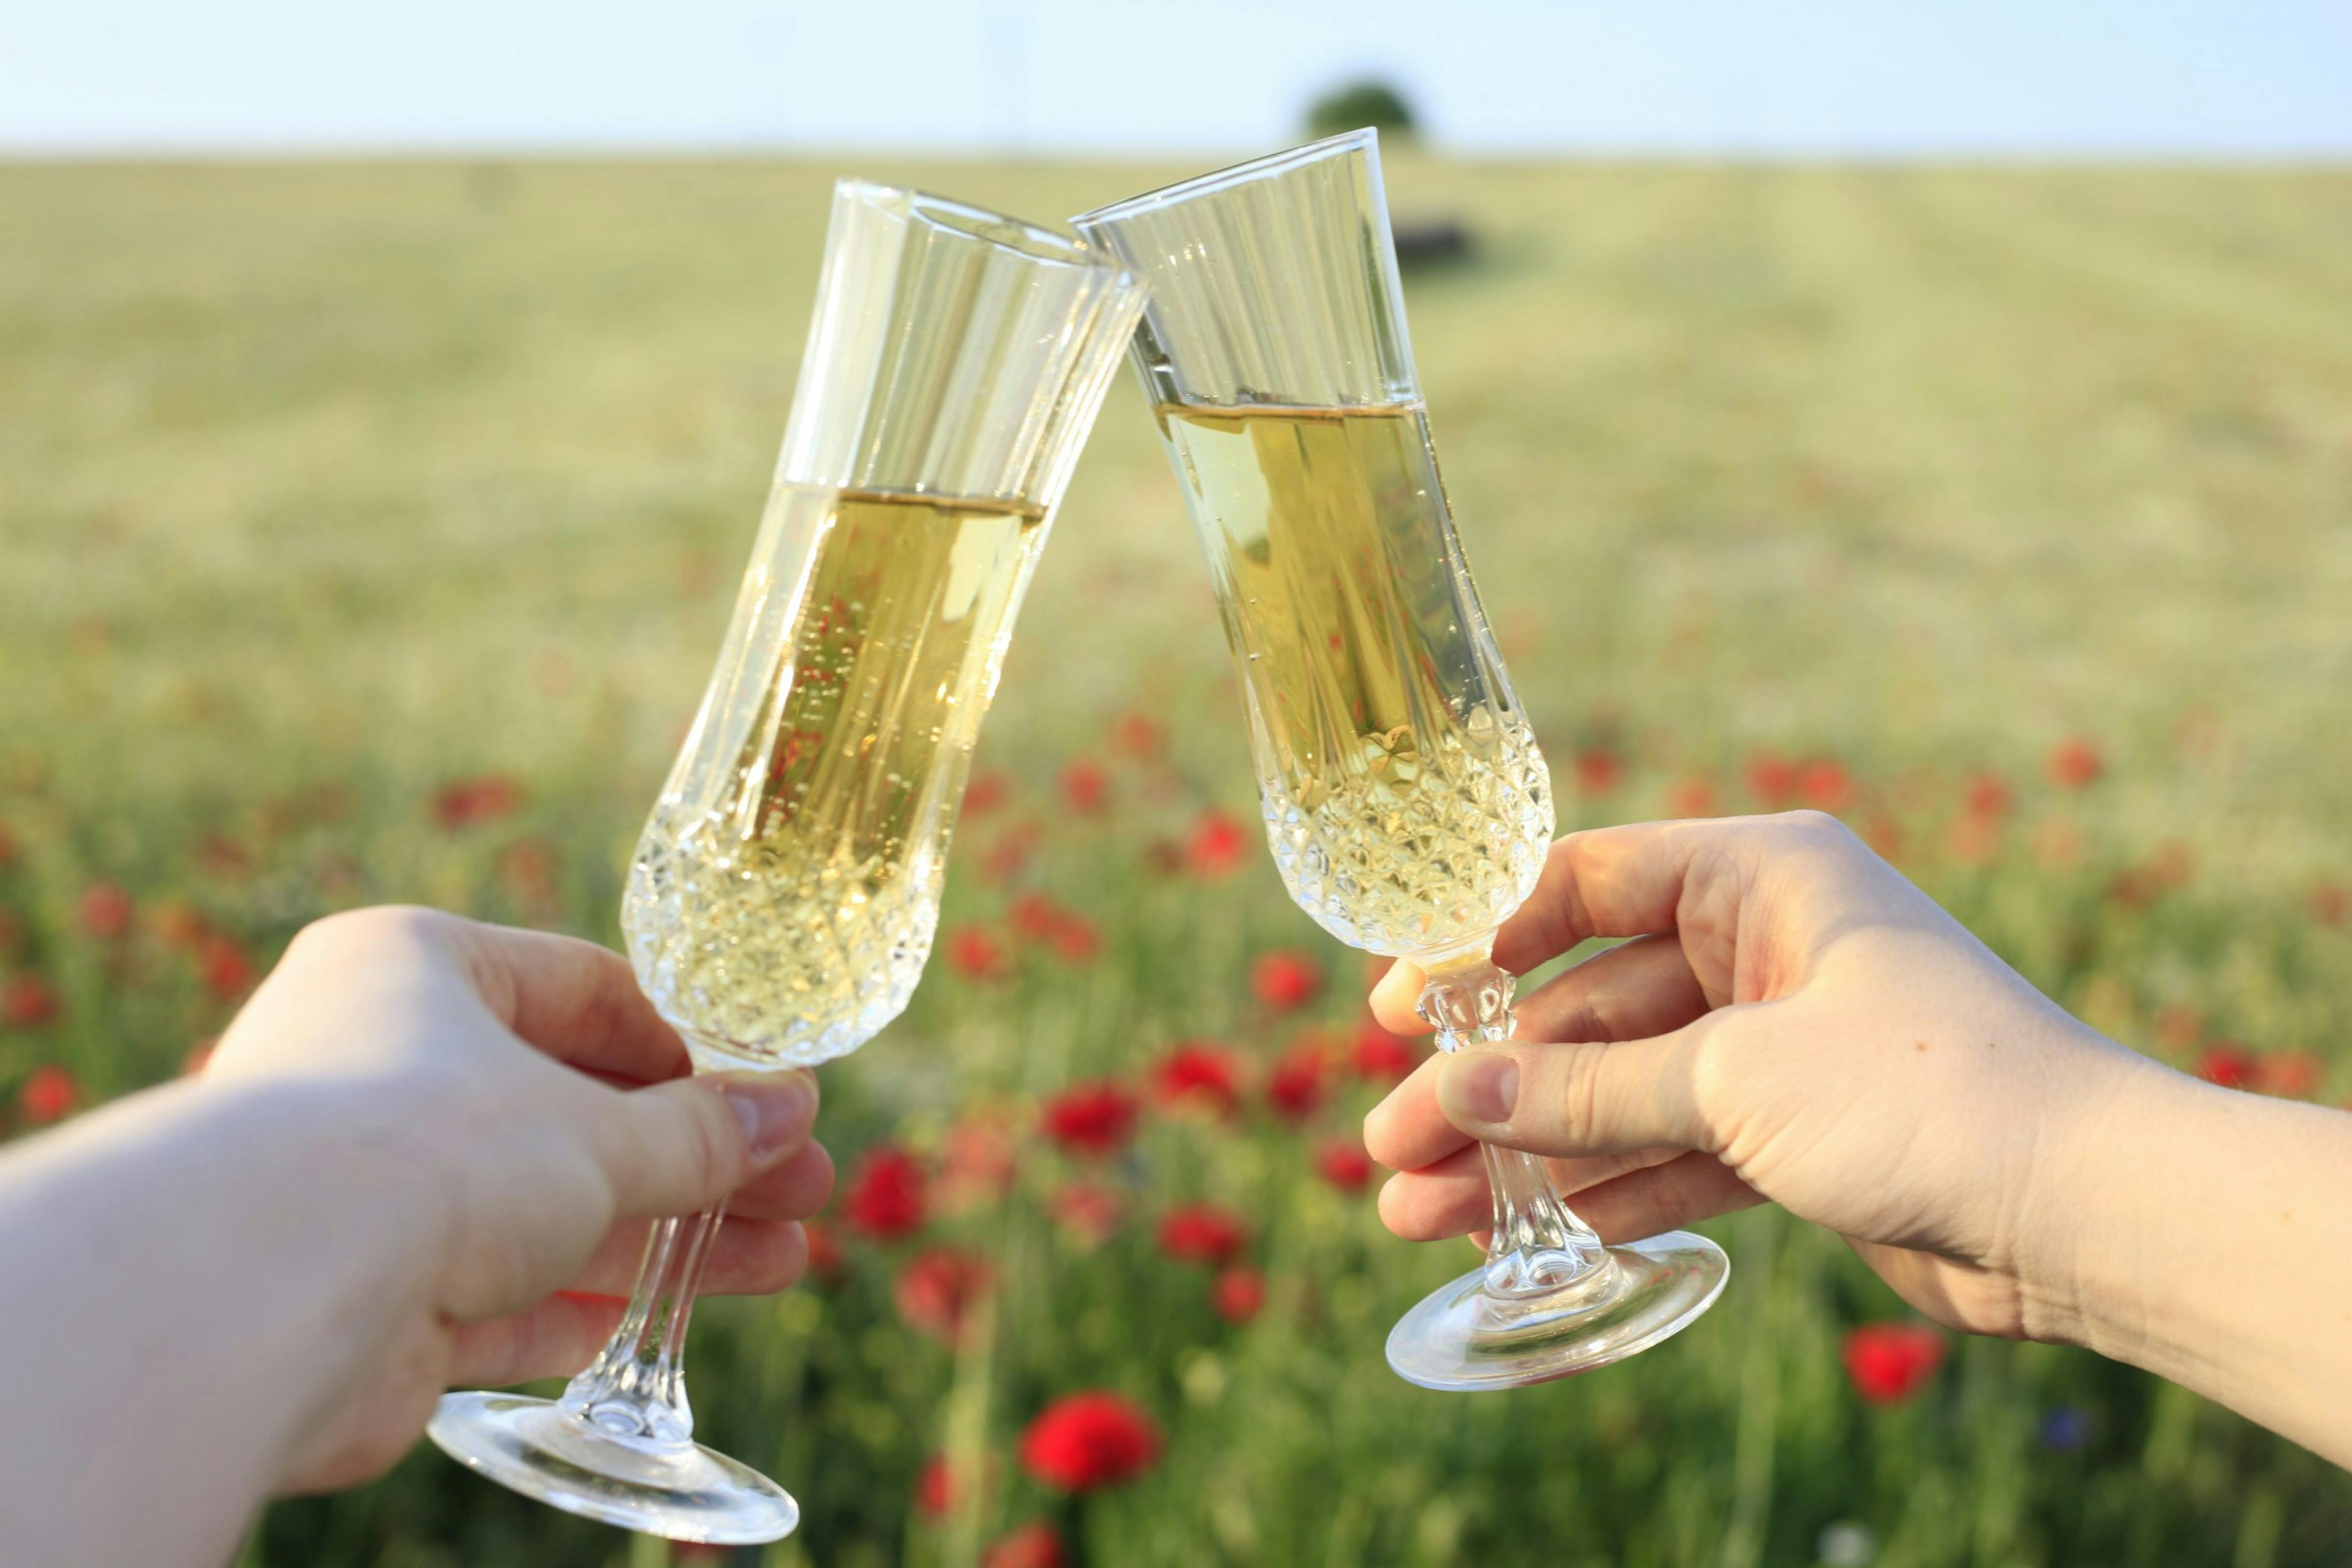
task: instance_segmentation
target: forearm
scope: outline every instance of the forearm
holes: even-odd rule
[[[310,1102],[327,1091],[314,1087],[232,1086],[194,1082],[141,1095],[16,1151],[0,1163],[0,1335],[15,1351],[0,1366],[0,1405],[11,1417],[0,1454],[0,1559],[49,1564],[222,1563],[293,1441],[333,1388],[396,1328],[421,1283],[394,1274],[403,1259],[423,1256],[434,1220],[392,1146]]]
[[[2074,1338],[2106,1355],[2139,1365],[2221,1403],[2341,1465],[2352,1466],[2352,1114],[2217,1089],[2177,1074],[2144,1068],[2105,1120],[2106,1175],[2085,1185],[2073,1290],[2080,1314]]]

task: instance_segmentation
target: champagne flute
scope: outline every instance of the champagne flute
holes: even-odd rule
[[[1444,1050],[1510,1037],[1513,978],[1492,963],[1494,932],[1536,887],[1555,820],[1546,766],[1496,651],[1453,528],[1411,354],[1373,132],[1345,134],[1143,195],[1072,220],[1087,242],[1128,263],[1151,289],[1131,353],[1206,553],[1244,700],[1269,846],[1293,900],[1343,943],[1417,963],[1428,978],[1418,1005]],[[1485,1264],[1423,1300],[1394,1327],[1386,1350],[1394,1371],[1425,1387],[1482,1389],[1523,1385],[1601,1366],[1656,1344],[1707,1309],[1726,1281],[1728,1260],[1710,1240],[1682,1231],[1609,1247],[1564,1203],[1541,1160],[1486,1145],[1494,1236]]]
[[[1142,302],[1137,279],[1068,238],[990,212],[914,192],[844,180],[836,187],[814,315],[776,476],[728,636],[698,713],[638,844],[622,921],[638,979],[702,1070],[778,1069],[828,1061],[859,1047],[903,1011],[930,952],[953,822],[1017,611],[1076,458]],[[478,1472],[551,1505],[629,1528],[695,1542],[749,1544],[782,1538],[798,1522],[797,1504],[752,1468],[694,1443],[681,1353],[696,1282],[722,1212],[654,1226],[635,1293],[614,1338],[556,1401],[484,1392],[446,1395],[428,1432],[443,1448]]]

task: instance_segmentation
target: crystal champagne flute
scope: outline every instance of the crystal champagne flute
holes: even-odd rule
[[[931,947],[952,826],[1016,614],[1070,471],[1142,302],[1134,276],[1067,238],[1002,216],[917,193],[845,180],[836,188],[814,315],[776,477],[727,637],[698,713],[638,844],[622,921],[638,979],[702,1070],[772,1069],[822,1063],[857,1048],[903,1011]],[[793,1529],[799,1510],[783,1489],[751,1468],[693,1442],[681,1353],[696,1282],[721,1213],[654,1226],[636,1289],[614,1339],[555,1401],[488,1392],[448,1394],[428,1430],[439,1446],[478,1472],[554,1506],[640,1531],[711,1543],[771,1542]]]
[[[1343,943],[1415,962],[1428,976],[1418,1007],[1445,1050],[1510,1037],[1513,978],[1491,963],[1494,932],[1535,888],[1555,821],[1546,766],[1496,649],[1454,530],[1411,354],[1373,132],[1343,135],[1125,201],[1073,220],[1085,239],[1129,265],[1151,290],[1131,352],[1211,568],[1244,699],[1268,839],[1293,900]],[[1494,1236],[1485,1264],[1413,1307],[1391,1331],[1387,1356],[1401,1376],[1433,1388],[1485,1389],[1539,1382],[1621,1360],[1676,1332],[1714,1301],[1728,1272],[1722,1250],[1689,1232],[1608,1247],[1575,1215],[1536,1156],[1486,1146]]]

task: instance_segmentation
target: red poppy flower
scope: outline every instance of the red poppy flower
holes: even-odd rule
[[[1008,826],[982,855],[981,865],[984,879],[993,885],[1002,885],[1018,877],[1027,865],[1042,836],[1035,824],[1024,822]]]
[[[0,1026],[33,1029],[54,1020],[60,1011],[59,998],[54,988],[38,974],[22,973],[10,978],[0,989]]]
[[[492,774],[449,782],[435,793],[432,805],[433,814],[442,826],[454,831],[502,817],[519,808],[522,800],[521,786],[507,775]]]
[[[1066,963],[1079,964],[1090,962],[1100,952],[1101,939],[1099,929],[1084,915],[1070,913],[1057,925],[1051,938],[1051,945],[1057,957]]]
[[[1047,895],[1029,890],[1014,900],[1008,911],[1008,921],[1014,931],[1024,940],[1041,942],[1049,941],[1064,917],[1062,910]]]
[[[961,805],[961,814],[968,817],[978,817],[998,809],[1010,796],[1009,784],[1003,775],[992,771],[977,773],[971,777],[966,788]]]
[[[1242,864],[1248,848],[1248,837],[1242,821],[1223,810],[1213,807],[1203,811],[1196,820],[1187,838],[1184,854],[1185,864],[1195,876],[1210,880],[1220,879],[1235,872]]]
[[[845,1258],[839,1239],[833,1226],[822,1219],[813,1217],[800,1221],[804,1234],[808,1272],[821,1280],[827,1281],[838,1279],[845,1266]]]
[[[977,983],[992,983],[1004,979],[1011,972],[1010,959],[1002,943],[991,931],[978,925],[964,924],[949,932],[946,955],[952,970],[962,978]]]
[[[2272,1054],[2257,1058],[2252,1084],[2263,1093],[2299,1099],[2312,1093],[2326,1078],[2326,1068],[2319,1058],[2309,1052],[2295,1051]]]
[[[2015,805],[2015,795],[2008,781],[1999,773],[1987,771],[1973,775],[1967,784],[1964,795],[1964,807],[1969,816],[1995,822],[2006,816]]]
[[[2037,825],[2033,830],[2031,844],[2036,864],[2046,870],[2060,870],[2073,867],[2081,860],[2083,845],[2079,829],[2071,822],[2063,818],[2050,818]]]
[[[1016,1166],[1016,1152],[1012,1131],[997,1114],[978,1111],[950,1125],[942,1140],[938,1185],[948,1206],[969,1207],[999,1198],[1013,1185]]]
[[[944,1454],[935,1454],[927,1460],[917,1479],[914,1499],[918,1511],[934,1519],[942,1518],[953,1510],[959,1489],[955,1474]]]
[[[1588,795],[1604,795],[1613,793],[1622,781],[1622,764],[1615,753],[1606,749],[1595,748],[1582,751],[1576,754],[1574,763],[1580,793]]]
[[[1126,1144],[1132,1133],[1139,1108],[1135,1096],[1114,1081],[1099,1080],[1071,1087],[1043,1107],[1042,1126],[1046,1135],[1066,1151],[1076,1154],[1097,1156],[1111,1154]]]
[[[1666,816],[1676,818],[1700,818],[1716,816],[1717,801],[1716,789],[1712,782],[1703,777],[1693,776],[1678,781],[1669,790],[1666,800]]]
[[[1826,759],[1816,759],[1804,763],[1799,770],[1796,785],[1798,798],[1807,806],[1833,815],[1851,807],[1855,795],[1855,785],[1848,770],[1841,763]]]
[[[52,1064],[44,1064],[34,1068],[21,1086],[17,1099],[17,1110],[26,1125],[40,1126],[55,1123],[72,1114],[81,1103],[81,1092],[77,1079],[67,1068]]]
[[[993,1273],[986,1259],[970,1252],[940,1247],[917,1255],[901,1268],[894,1284],[894,1299],[901,1317],[910,1328],[951,1343],[961,1332],[968,1312],[988,1292]]]
[[[1062,798],[1071,810],[1087,816],[1098,815],[1107,804],[1111,781],[1108,770],[1093,759],[1081,757],[1071,762],[1062,770],[1059,781]]]
[[[223,1002],[239,1000],[251,989],[256,978],[252,962],[233,940],[210,932],[197,943],[196,962],[205,986]]]
[[[183,898],[168,897],[158,900],[152,906],[149,920],[158,938],[169,947],[192,949],[211,929],[203,915]]]
[[[1080,1492],[1131,1480],[1150,1468],[1160,1454],[1160,1439],[1155,1426],[1139,1408],[1118,1394],[1104,1390],[1068,1394],[1048,1405],[1029,1426],[1022,1440],[1021,1456],[1024,1468],[1040,1482],[1065,1491]]]
[[[2000,847],[2001,833],[2000,819],[1972,815],[1962,815],[1952,821],[1947,835],[1946,850],[1957,863],[1970,866],[1981,865],[1992,858]]]
[[[1294,1122],[1303,1121],[1316,1111],[1326,1100],[1325,1058],[1318,1041],[1310,1036],[1296,1044],[1276,1063],[1266,1077],[1265,1095],[1270,1107],[1284,1120]]]
[[[1843,1362],[1856,1390],[1868,1403],[1891,1405],[1912,1397],[1932,1378],[1946,1352],[1946,1339],[1940,1331],[1922,1321],[1868,1323],[1848,1332],[1843,1350]]]
[[[854,1228],[877,1240],[893,1240],[911,1235],[922,1227],[926,1215],[926,1185],[923,1169],[912,1154],[896,1145],[881,1144],[866,1150],[854,1168],[844,1206],[845,1219]]]
[[[1265,1291],[1265,1277],[1257,1270],[1243,1264],[1225,1268],[1218,1275],[1212,1288],[1211,1300],[1213,1310],[1229,1322],[1242,1324],[1253,1319],[1263,1307]]]
[[[2187,1004],[2177,1003],[2163,1007],[2157,1014],[2154,1024],[2157,1039],[2161,1045],[2175,1052],[2186,1051],[2199,1043],[2204,1036],[2205,1021],[2199,1009]]]
[[[1055,1219],[1083,1247],[1099,1247],[1118,1232],[1123,1216],[1123,1206],[1118,1195],[1104,1188],[1087,1183],[1071,1183],[1055,1192],[1049,1205]]]
[[[1113,752],[1139,761],[1152,760],[1162,753],[1166,742],[1166,731],[1162,725],[1144,714],[1130,712],[1121,716],[1112,724],[1109,743]]]
[[[517,905],[535,917],[551,918],[559,911],[561,855],[550,840],[534,836],[519,839],[499,851],[494,873],[500,889]]]
[[[1221,1115],[1231,1115],[1238,1107],[1240,1093],[1240,1063],[1234,1055],[1206,1042],[1189,1041],[1177,1044],[1156,1066],[1151,1076],[1156,1099],[1169,1107],[1198,1106],[1209,1108]]]
[[[2352,919],[2352,889],[2340,882],[2323,882],[2315,886],[2308,895],[2306,906],[2311,919],[2321,925],[2341,927]]]
[[[1316,1169],[1322,1179],[1339,1190],[1352,1193],[1361,1191],[1370,1182],[1373,1170],[1372,1162],[1360,1143],[1351,1139],[1334,1139],[1325,1144],[1317,1155]]]
[[[1745,768],[1745,778],[1748,794],[1761,807],[1774,811],[1784,809],[1795,800],[1798,785],[1797,764],[1769,752],[1757,754],[1748,760]]]
[[[1906,844],[1906,837],[1900,824],[1891,816],[1884,812],[1871,814],[1861,828],[1860,835],[1870,847],[1884,859],[1893,862],[1900,859]]]
[[[2195,1071],[2197,1076],[2223,1088],[2233,1089],[2250,1088],[2253,1085],[2259,1068],[2256,1058],[2244,1049],[2231,1043],[2221,1042],[2207,1049],[2197,1061]]]
[[[1246,1243],[1247,1230],[1239,1218],[1214,1205],[1196,1204],[1171,1209],[1160,1221],[1158,1238],[1162,1253],[1174,1261],[1220,1268],[1232,1261]]]
[[[982,1555],[980,1568],[1066,1568],[1067,1561],[1059,1537],[1051,1524],[1042,1521],[1032,1521],[994,1542]]]
[[[1098,952],[1101,940],[1097,926],[1085,915],[1060,905],[1043,893],[1031,891],[1015,900],[1009,911],[1009,921],[1016,934],[1025,942],[1049,947],[1065,962],[1087,963]]]
[[[1263,1004],[1277,1011],[1292,1011],[1311,1002],[1324,986],[1322,969],[1310,958],[1298,952],[1286,950],[1267,953],[1257,960],[1252,969],[1252,986],[1255,995]]]
[[[2149,860],[2126,868],[2114,878],[2108,889],[2110,898],[2127,907],[2143,907],[2188,882],[2193,869],[2193,857],[2186,846],[2176,842],[2165,845]]]
[[[2103,757],[2095,745],[2084,738],[2077,736],[2064,739],[2055,744],[2048,753],[2045,763],[2047,775],[2053,785],[2063,789],[2080,789],[2096,781],[2105,770]]]
[[[130,930],[134,911],[131,896],[120,887],[110,882],[97,882],[85,889],[77,904],[77,918],[83,931],[94,938],[110,941],[121,938]]]
[[[1410,1075],[1418,1065],[1419,1054],[1406,1039],[1391,1033],[1369,1017],[1360,1028],[1353,1044],[1353,1068],[1360,1079],[1383,1085],[1393,1085]]]

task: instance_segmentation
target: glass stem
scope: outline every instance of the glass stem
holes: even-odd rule
[[[1508,1300],[1541,1296],[1579,1281],[1607,1264],[1607,1254],[1596,1234],[1572,1213],[1540,1157],[1517,1150],[1481,1143],[1492,1200],[1492,1230],[1484,1270],[1487,1292]],[[1466,963],[1431,965],[1416,1011],[1437,1029],[1437,1047],[1446,1052],[1511,1038],[1516,1026],[1510,1005],[1517,981],[1481,952]]]
[[[651,1229],[632,1300],[615,1333],[593,1362],[569,1384],[559,1403],[610,1436],[655,1448],[689,1445],[694,1423],[685,1384],[683,1350],[696,1289],[724,1211],[724,1203],[689,1219],[673,1217],[658,1221]]]

